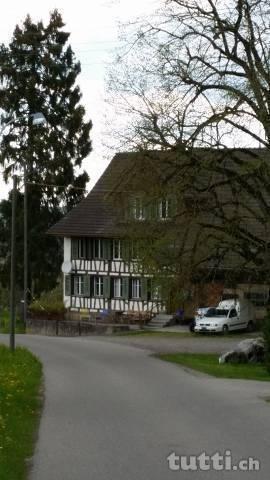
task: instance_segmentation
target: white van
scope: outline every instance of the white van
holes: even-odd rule
[[[250,301],[242,299],[237,300],[231,299],[233,300],[224,300],[219,303],[217,307],[210,307],[201,319],[196,319],[196,323],[194,329],[195,332],[220,332],[227,333],[228,331],[246,329],[249,331],[253,331],[255,324],[255,309]]]

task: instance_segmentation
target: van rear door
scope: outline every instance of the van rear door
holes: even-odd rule
[[[231,329],[235,329],[243,328],[239,325],[240,321],[240,316],[236,309],[235,308],[231,308],[228,315],[228,320],[229,328]]]

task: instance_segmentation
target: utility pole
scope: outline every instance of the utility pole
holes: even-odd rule
[[[17,186],[17,176],[13,174],[12,214],[12,227],[11,250],[11,265],[10,288],[10,347],[13,351],[15,347],[15,320],[16,316],[15,299],[15,293],[16,257],[16,208]],[[24,162],[24,306],[23,311],[24,323],[26,326],[28,299],[28,231],[27,190],[27,163]],[[32,125],[38,125],[45,124],[46,120],[42,112],[30,113],[28,118],[32,120]],[[25,114],[16,119],[12,118],[2,126],[0,124],[0,138],[6,127],[12,124],[15,120],[19,121],[25,119]]]
[[[16,267],[16,211],[17,189],[17,177],[14,173],[13,178],[12,205],[12,223],[11,246],[11,264],[10,287],[10,348],[13,352],[15,349],[15,333],[16,313],[15,298],[16,270],[15,265]]]
[[[27,169],[26,160],[24,163],[24,297],[23,314],[24,326],[26,326],[27,320],[28,295],[28,216],[27,185]]]

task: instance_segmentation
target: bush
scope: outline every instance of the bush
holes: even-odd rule
[[[3,309],[7,309],[9,305],[9,291],[0,284],[0,307],[3,311]]]
[[[40,316],[45,317],[51,317],[52,315],[63,316],[66,310],[62,299],[62,286],[58,285],[54,290],[41,294],[40,298],[32,302],[29,307],[30,314],[40,317]]]
[[[263,336],[265,344],[265,365],[268,372],[270,373],[270,312],[269,312],[264,322],[263,327]]]

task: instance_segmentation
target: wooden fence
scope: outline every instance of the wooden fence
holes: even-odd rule
[[[110,324],[85,321],[58,320],[60,319],[52,320],[31,318],[27,320],[26,328],[28,333],[52,336],[65,336],[69,337],[93,335],[101,335],[130,330],[130,326],[127,324]]]

